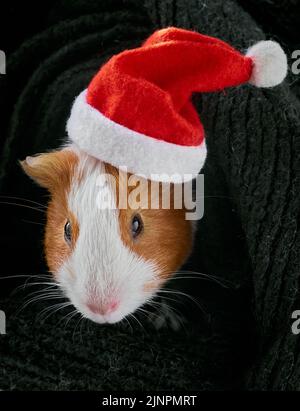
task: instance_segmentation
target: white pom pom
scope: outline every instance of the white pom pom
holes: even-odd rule
[[[272,87],[281,83],[287,75],[287,58],[283,50],[279,44],[273,41],[262,41],[249,48],[246,55],[252,58],[254,64],[252,74],[249,82],[258,87]]]

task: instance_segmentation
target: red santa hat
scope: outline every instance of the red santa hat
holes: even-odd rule
[[[259,87],[272,87],[282,82],[287,74],[287,58],[279,44],[272,41],[262,41],[249,48],[245,56],[221,40],[191,31],[175,28],[167,28],[154,32],[141,47],[119,53],[111,58],[98,72],[87,87],[75,100],[67,126],[68,137],[85,152],[117,167],[127,167],[129,172],[154,180],[178,182],[190,180],[200,171],[207,157],[203,126],[191,101],[192,92],[207,92],[220,91],[227,87],[237,86],[244,83],[249,83]]]

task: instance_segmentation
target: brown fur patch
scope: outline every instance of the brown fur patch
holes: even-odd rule
[[[61,265],[70,255],[76,243],[79,232],[79,227],[75,217],[68,209],[66,206],[66,198],[61,197],[57,197],[54,195],[49,204],[47,215],[47,221],[45,233],[45,240],[44,240],[46,260],[50,271],[54,273],[58,270]],[[71,246],[66,242],[64,236],[64,227],[68,219],[70,220],[72,228],[72,241]]]
[[[61,265],[71,253],[79,234],[79,227],[75,217],[68,208],[67,200],[71,185],[72,178],[81,178],[76,169],[78,162],[78,158],[76,154],[69,150],[64,150],[42,154],[38,156],[27,159],[21,163],[24,171],[40,185],[48,189],[51,193],[51,197],[47,211],[47,221],[44,240],[46,260],[49,268],[51,272],[55,273]],[[67,244],[64,238],[64,227],[68,219],[71,223],[72,231],[72,245]]]
[[[170,209],[163,209],[160,204],[160,209],[141,209],[135,210],[130,208],[129,203],[127,209],[121,209],[119,215],[119,223],[122,241],[128,247],[134,252],[148,261],[153,262],[159,267],[159,282],[162,283],[172,275],[184,263],[190,252],[192,247],[192,229],[191,222],[185,219],[185,209],[175,209],[173,200],[174,186],[171,185],[171,205]],[[105,164],[106,172],[115,177],[117,184],[116,183],[117,205],[120,201],[119,196],[119,191],[120,177],[122,180],[122,184],[128,184],[128,180],[124,173],[120,175],[118,170],[112,166]],[[131,224],[133,217],[138,213],[142,219],[144,228],[140,235],[135,240],[131,235]],[[151,195],[155,196],[151,190],[151,186],[149,181],[146,182],[148,200],[150,205]],[[160,284],[155,283],[146,285],[147,291],[157,288]],[[129,194],[136,187],[131,187],[127,185]],[[159,184],[161,190],[162,184]]]
[[[71,180],[78,162],[78,157],[73,151],[67,150],[56,151],[25,158],[25,160],[20,162],[21,166],[28,176],[29,176],[41,186],[48,189],[50,192],[59,190],[63,190],[70,187]]]

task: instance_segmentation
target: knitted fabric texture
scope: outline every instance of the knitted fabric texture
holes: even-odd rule
[[[76,327],[77,319],[71,320],[67,326],[62,319],[68,312],[60,311],[41,322],[37,316],[48,305],[44,303],[31,304],[16,315],[17,309],[25,300],[22,291],[6,297],[22,281],[2,279],[0,308],[7,313],[7,335],[0,337],[0,389],[231,389],[235,388],[273,390],[300,389],[299,338],[291,333],[291,313],[299,308],[300,242],[299,223],[300,193],[300,109],[299,102],[286,83],[272,90],[260,89],[247,85],[221,93],[195,96],[194,101],[206,131],[208,155],[205,167],[205,214],[199,225],[193,254],[185,268],[217,277],[222,282],[199,280],[173,281],[173,289],[193,295],[201,307],[182,299],[175,306],[185,318],[181,331],[168,328],[158,329],[159,320],[154,328],[143,316],[139,317],[146,330],[131,321],[132,329],[124,323],[114,327],[85,323]],[[0,100],[3,118],[7,120],[4,146],[1,156],[1,189],[4,194],[23,197],[42,202],[46,193],[26,179],[17,165],[17,160],[34,153],[57,147],[65,137],[65,123],[75,96],[86,88],[102,63],[118,52],[137,46],[156,29],[171,26],[195,30],[221,38],[239,50],[244,50],[265,37],[252,18],[234,1],[213,0],[205,3],[198,0],[146,0],[143,6],[137,1],[91,2],[61,2],[59,9],[49,4],[49,27],[29,39],[10,56],[7,67],[9,92],[4,92],[1,78]],[[1,247],[8,251],[2,255],[2,276],[17,274],[38,274],[45,271],[42,259],[42,227],[24,222],[29,220],[43,223],[38,214],[20,207],[4,206],[11,210],[1,214]]]

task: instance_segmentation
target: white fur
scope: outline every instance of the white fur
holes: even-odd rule
[[[79,148],[94,157],[118,167],[125,166],[130,172],[140,176],[144,176],[149,179],[162,181],[160,176],[164,174],[169,176],[167,181],[176,183],[190,180],[198,174],[204,164],[207,153],[205,141],[199,146],[195,146],[188,147],[161,141],[134,131],[114,122],[106,117],[86,102],[86,89],[75,99],[67,125],[67,131],[70,139],[77,144]]]
[[[103,187],[97,185],[99,176],[105,173],[103,164],[98,160],[77,151],[80,157],[80,168],[84,174],[79,183],[75,176],[71,189],[68,202],[69,208],[74,214],[79,224],[79,234],[74,251],[70,257],[59,270],[58,275],[59,281],[67,296],[78,310],[87,318],[100,323],[107,322],[111,323],[116,322],[133,312],[150,298],[150,294],[144,291],[144,287],[148,282],[157,278],[157,270],[155,264],[146,261],[124,245],[120,236],[118,213],[115,202],[115,194],[108,183]],[[86,304],[92,300],[98,304],[107,303],[111,299],[117,299],[120,303],[116,311],[106,315],[95,314],[89,310]],[[109,208],[104,210],[97,206],[99,200],[108,202],[109,198]]]
[[[266,88],[275,86],[281,83],[285,78],[287,74],[287,57],[279,44],[273,41],[262,41],[249,48],[246,55],[252,58],[254,64],[252,74],[249,82],[258,87],[266,87]]]

